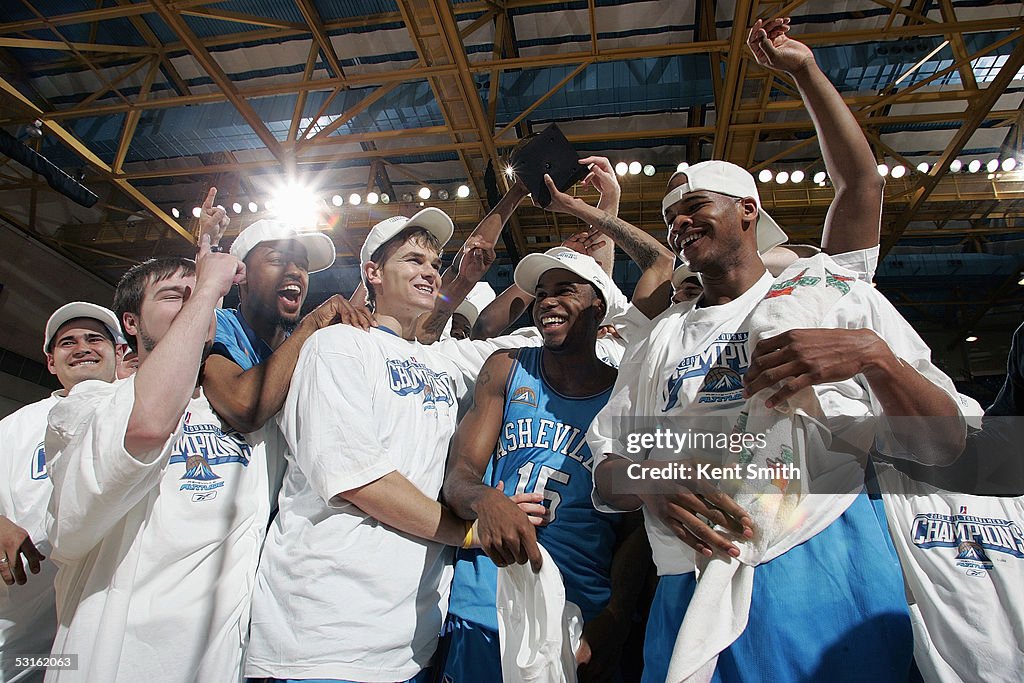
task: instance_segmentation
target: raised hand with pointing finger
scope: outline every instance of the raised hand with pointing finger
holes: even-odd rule
[[[226,209],[222,206],[214,204],[217,193],[217,187],[211,187],[201,207],[199,219],[199,236],[201,240],[203,235],[208,235],[210,239],[210,246],[214,251],[218,250],[220,240],[223,236],[230,222]]]

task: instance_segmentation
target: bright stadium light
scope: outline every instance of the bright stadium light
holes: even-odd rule
[[[994,158],[989,161],[986,166],[988,173],[994,173],[999,170],[1000,166],[999,160]]]
[[[981,170],[982,164],[980,160],[974,158],[968,165],[968,171],[971,173],[976,173]]]
[[[763,183],[767,183],[771,181],[773,177],[773,175],[770,169],[762,169],[758,175],[758,179]]]
[[[686,162],[682,162],[677,165],[677,167],[676,171],[679,172],[683,172],[689,168],[689,164]]]
[[[311,188],[298,182],[290,181],[276,190],[271,200],[268,204],[273,207],[273,211],[277,219],[295,228],[315,228],[318,221],[319,200]]]
[[[242,208],[243,208],[241,204],[237,202],[236,202],[232,204],[232,209],[235,214],[239,214],[242,212]]]
[[[341,207],[344,203],[343,196],[336,194],[332,196],[332,204],[337,207]]]
[[[357,193],[352,193],[349,198],[349,203],[353,206],[357,206],[362,202],[362,197]]]
[[[463,199],[468,198],[470,193],[470,188],[466,185],[461,185],[457,188],[456,195],[457,197]]]
[[[638,161],[632,161],[628,167],[628,171],[630,175],[637,175],[641,173],[642,169],[642,164]]]
[[[618,176],[623,176],[627,174],[629,167],[626,162],[619,162],[614,167],[615,171]]]
[[[1003,159],[1001,163],[1001,169],[1006,172],[1012,171],[1016,168],[1017,164],[1017,160],[1012,157],[1008,157],[1010,158]]]
[[[821,184],[825,182],[827,175],[825,171],[819,171],[815,173],[812,180],[816,184]]]
[[[926,162],[921,162],[917,167],[917,171],[923,174],[927,174],[930,169],[930,165]]]
[[[655,166],[648,164],[643,167],[643,172],[645,176],[651,177],[655,175],[656,171]]]
[[[379,201],[380,198],[377,192],[369,192],[366,197],[367,203],[371,205],[376,205]]]
[[[201,208],[197,206],[193,208],[192,213],[192,214],[195,218],[199,218],[201,215]]]
[[[256,213],[258,210],[258,206],[255,201],[250,201],[247,207],[251,213]]]
[[[419,198],[423,200],[429,199],[431,195],[431,191],[430,188],[424,186],[419,189],[418,194]]]
[[[176,219],[180,218],[180,212],[178,208],[174,207],[171,210],[171,212],[172,216]]]
[[[949,171],[953,173],[958,173],[962,170],[963,165],[962,161],[958,159],[954,159],[949,165]]]
[[[885,177],[889,175],[890,170],[888,165],[883,163],[877,165],[877,170],[880,176]]]
[[[805,173],[801,170],[796,170],[791,174],[790,181],[795,184],[802,182],[805,178]]]
[[[776,174],[775,181],[779,184],[784,184],[788,182],[789,176],[788,172],[784,171],[781,171]]]
[[[892,168],[891,173],[891,177],[895,178],[899,178],[903,177],[906,173],[907,169],[902,165],[897,165]]]

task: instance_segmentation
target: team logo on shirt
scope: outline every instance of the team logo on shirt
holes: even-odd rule
[[[937,513],[923,513],[915,516],[911,530],[911,539],[916,546],[923,549],[938,548],[956,548],[957,553],[954,559],[956,566],[963,568],[968,576],[979,576],[995,567],[990,554],[997,552],[1024,560],[1024,534],[1018,522],[1006,519],[979,517],[968,514],[967,506],[961,506],[958,515],[945,515]]]
[[[174,446],[169,464],[184,463],[185,469],[179,491],[209,491],[223,487],[225,483],[221,476],[215,472],[214,467],[230,463],[238,463],[247,468],[251,457],[252,447],[247,443],[243,435],[233,429],[223,430],[220,425],[207,423],[190,424],[190,413],[186,413],[183,433]]]
[[[438,373],[413,358],[408,359],[389,359],[386,364],[388,375],[389,385],[392,391],[401,396],[416,394],[422,395],[424,412],[435,411],[438,404],[450,406],[454,404],[456,393],[453,379],[445,372]]]
[[[790,279],[775,283],[770,288],[764,298],[769,299],[784,296],[792,295],[798,287],[814,286],[820,281],[820,277],[808,276],[805,275],[808,269],[805,269]]]
[[[36,447],[33,453],[30,464],[31,465],[30,478],[33,480],[42,480],[48,478],[44,447],[44,443],[40,442]]]
[[[773,284],[764,298],[768,299],[795,294],[796,288],[817,285],[821,278],[814,276],[806,276],[807,270],[806,268],[790,279]],[[838,275],[826,269],[826,286],[840,291],[841,295],[849,294],[850,288],[849,283],[857,278]]]
[[[697,403],[714,403],[742,401],[742,378],[750,364],[746,344],[748,337],[748,332],[722,333],[701,353],[683,358],[669,377],[663,392],[664,406],[661,411],[666,412],[678,405],[680,391],[685,381],[697,377],[704,377],[698,393]]]
[[[537,400],[535,392],[532,388],[523,386],[516,389],[512,392],[510,403],[517,403],[526,405],[532,407],[537,407]]]

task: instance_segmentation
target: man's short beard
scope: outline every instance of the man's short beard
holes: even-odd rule
[[[151,353],[155,347],[158,342],[142,332],[139,336],[139,341],[143,349],[145,349],[147,353]]]
[[[301,319],[301,313],[298,313],[293,320],[283,316],[279,316],[277,323],[277,326],[290,335],[295,330]]]
[[[138,339],[144,349],[149,353],[153,351],[158,342],[145,334],[140,334]],[[205,340],[204,345],[201,362],[205,360],[211,353],[214,341],[210,340]]]

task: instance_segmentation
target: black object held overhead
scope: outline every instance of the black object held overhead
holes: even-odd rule
[[[514,150],[509,156],[510,165],[514,173],[528,188],[534,201],[538,206],[545,207],[551,202],[551,197],[543,178],[545,174],[550,175],[559,191],[564,191],[583,179],[589,172],[588,168],[579,163],[579,156],[556,124],[552,125],[526,141],[522,147]]]

